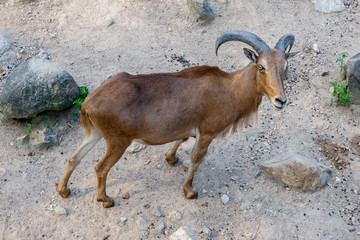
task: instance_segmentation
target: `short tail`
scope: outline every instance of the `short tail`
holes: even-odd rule
[[[84,107],[82,107],[80,115],[80,121],[85,132],[87,138],[89,136],[95,127],[91,121],[89,117],[89,115]]]

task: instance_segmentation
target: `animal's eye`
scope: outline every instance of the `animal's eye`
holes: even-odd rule
[[[258,64],[258,68],[261,72],[262,71],[266,69],[260,64]]]

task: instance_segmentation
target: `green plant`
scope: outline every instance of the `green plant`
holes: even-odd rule
[[[50,123],[48,123],[43,127],[46,129],[50,128]]]
[[[59,123],[59,118],[56,118],[55,121],[55,127],[58,127]]]
[[[343,52],[342,54],[341,52],[340,58],[339,56],[336,60],[336,64],[337,63],[341,64],[339,66],[342,71],[344,68],[344,60],[349,54],[347,52]]]
[[[25,130],[27,133],[26,135],[32,134],[31,133],[32,126],[31,123],[25,122],[26,125]]]
[[[343,84],[341,84],[337,82],[331,82],[331,86],[333,87],[332,95],[337,98],[338,103],[342,105],[346,105],[350,104],[350,101],[352,93],[348,90],[348,86],[347,83]],[[344,59],[349,55],[347,52],[343,52],[336,60],[336,63],[339,63],[340,72],[344,70]]]
[[[79,87],[80,93],[80,97],[78,98],[73,101],[74,107],[74,116],[78,115],[79,111],[80,113],[82,103],[83,103],[85,99],[88,95],[89,91],[88,93],[88,88],[85,86],[81,86]]]
[[[350,99],[352,94],[351,93],[348,89],[348,88],[347,84],[342,84],[342,85],[336,82],[332,82],[331,84],[333,88],[333,90],[332,95],[336,97],[338,101],[338,103],[342,105],[346,105],[350,104]]]

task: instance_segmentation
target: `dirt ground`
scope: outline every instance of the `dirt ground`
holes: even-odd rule
[[[96,179],[93,168],[105,152],[105,144],[102,140],[83,160],[72,176],[70,187],[73,193],[65,200],[56,193],[55,184],[61,179],[68,158],[79,145],[84,136],[78,119],[72,115],[72,109],[58,113],[46,113],[31,121],[35,129],[49,122],[59,133],[61,143],[45,150],[36,150],[15,140],[25,134],[25,122],[6,119],[0,115],[0,238],[7,239],[166,239],[181,226],[190,226],[201,239],[210,238],[208,232],[210,228],[212,239],[360,239],[360,183],[359,119],[349,107],[338,106],[333,102],[329,88],[331,82],[339,79],[339,69],[336,60],[343,51],[353,56],[360,51],[359,1],[346,1],[346,9],[339,13],[326,14],[315,11],[312,1],[286,0],[252,1],[208,0],[217,17],[208,27],[192,23],[187,14],[186,0],[169,1],[133,0],[102,0],[86,1],[64,0],[41,0],[33,2],[16,0],[0,0],[0,32],[11,40],[13,49],[21,55],[19,63],[38,54],[41,48],[50,55],[50,60],[67,70],[75,79],[79,86],[87,86],[91,92],[110,75],[118,72],[143,73],[178,71],[190,65],[214,65],[226,71],[234,71],[246,65],[247,61],[241,49],[247,45],[238,42],[228,43],[221,47],[216,58],[214,47],[216,38],[226,32],[239,29],[255,32],[271,46],[285,33],[293,33],[296,38],[294,50],[301,52],[289,62],[286,84],[289,104],[283,111],[275,111],[265,97],[260,108],[257,122],[240,133],[213,142],[195,178],[194,186],[201,192],[197,200],[186,200],[181,189],[187,170],[182,164],[189,156],[183,152],[179,153],[180,163],[170,167],[165,161],[164,154],[171,145],[148,147],[137,153],[126,153],[110,172],[107,186],[108,194],[115,198],[115,206],[106,210],[96,200]],[[301,193],[276,183],[259,172],[259,166],[262,161],[292,150],[326,165],[333,170],[333,177],[326,187],[316,193]],[[149,227],[144,231],[135,223],[139,216],[147,219]],[[155,234],[153,229],[162,222],[166,225],[165,234]],[[163,217],[153,216],[152,211],[156,204],[160,204]],[[56,206],[64,207],[69,214],[59,216],[53,211]],[[169,217],[174,210],[183,214],[181,221]],[[221,194],[226,194],[231,198],[227,206],[221,203]],[[316,42],[322,51],[317,55],[310,49]],[[130,192],[130,199],[121,199],[124,192]],[[6,80],[2,78],[0,85],[0,91]],[[125,217],[129,220],[122,224],[121,217]],[[53,126],[59,117],[59,126]],[[320,76],[324,72],[330,72],[325,76]]]

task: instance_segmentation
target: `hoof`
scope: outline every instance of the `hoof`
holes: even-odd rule
[[[113,200],[109,202],[104,202],[102,203],[104,208],[109,208],[114,206],[114,200]]]
[[[177,157],[171,156],[171,155],[167,153],[168,154],[165,154],[166,159],[169,164],[172,165],[178,162],[179,160],[179,158]]]
[[[198,195],[198,191],[193,191],[185,192],[184,190],[185,197],[188,199],[193,199],[197,197]]]
[[[67,198],[70,193],[70,189],[65,187],[60,188],[58,183],[57,185],[56,183],[56,189],[58,193],[59,193],[61,197],[66,198]]]
[[[102,204],[104,208],[108,208],[114,206],[114,200],[111,198],[107,196],[105,198],[99,197],[97,197],[97,201],[100,202],[102,202]]]

